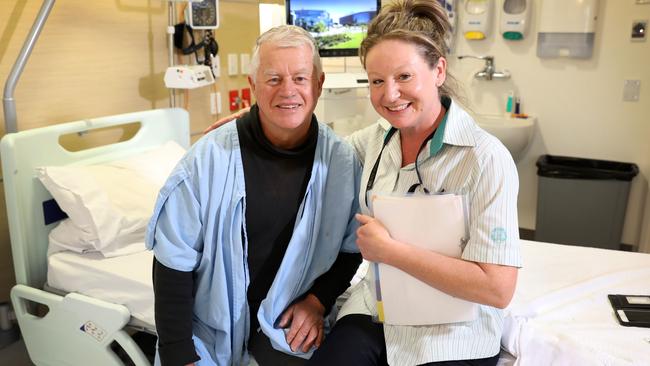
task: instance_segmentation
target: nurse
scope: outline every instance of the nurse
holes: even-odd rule
[[[367,212],[365,186],[376,192],[405,193],[413,186],[433,192],[466,192],[470,200],[470,238],[459,258],[452,258],[393,239],[379,221],[367,215],[356,215],[360,223],[357,242],[364,259],[396,267],[431,286],[450,295],[480,304],[478,319],[468,322],[423,326],[397,326],[372,322],[372,316],[377,313],[367,278],[355,288],[342,309],[333,331],[312,358],[309,365],[494,365],[498,362],[503,319],[501,309],[508,305],[514,293],[520,259],[517,212],[518,174],[510,154],[499,141],[479,128],[473,120],[453,99],[454,92],[448,85],[445,38],[450,29],[445,11],[436,0],[404,0],[385,6],[368,27],[368,34],[360,48],[361,60],[368,74],[371,104],[390,125],[379,123],[353,134],[349,140],[364,164],[360,197],[363,212]],[[374,176],[370,173],[376,163],[378,167]]]

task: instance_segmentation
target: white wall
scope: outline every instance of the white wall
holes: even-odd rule
[[[630,42],[631,23],[634,19],[650,19],[650,5],[638,5],[633,1],[600,0],[594,52],[590,59],[541,59],[536,56],[536,38],[542,1],[535,1],[528,35],[523,41],[506,41],[498,33],[498,22],[493,22],[490,36],[484,41],[469,41],[457,35],[455,54],[494,55],[497,69],[509,69],[513,77],[506,81],[488,81],[476,80],[471,76],[483,66],[481,61],[468,59],[460,61],[450,56],[451,69],[462,83],[475,112],[488,114],[503,113],[507,90],[513,90],[521,96],[523,112],[539,117],[535,137],[527,153],[518,164],[520,179],[519,214],[521,227],[534,229],[537,193],[536,159],[542,154],[562,155],[637,163],[644,178],[650,177],[650,63],[650,42]],[[644,246],[650,246],[650,217],[647,213],[650,200],[642,194],[647,190],[647,181],[642,181],[640,188],[636,182],[631,203],[634,209],[626,220],[637,224],[635,232],[628,235],[634,241],[641,233]],[[641,80],[641,94],[638,102],[622,102],[623,83],[625,79]]]

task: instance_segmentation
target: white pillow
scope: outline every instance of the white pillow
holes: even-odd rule
[[[91,251],[99,251],[107,258],[146,250],[143,243],[146,225],[152,213],[157,195],[169,174],[186,151],[176,143],[171,141],[162,146],[134,156],[102,164],[81,166],[54,166],[37,168],[37,176],[54,198],[63,211],[69,216],[50,232],[50,253],[63,250],[69,250],[81,253]]]

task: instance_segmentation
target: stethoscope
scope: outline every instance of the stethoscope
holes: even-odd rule
[[[368,194],[373,188],[377,172],[382,155],[385,148],[394,134],[398,131],[395,127],[391,127],[384,138],[383,144],[376,160],[371,171],[366,187],[364,196],[366,207],[370,207],[368,204]],[[430,191],[425,187],[420,174],[418,161],[417,157],[424,148],[429,140],[433,138],[436,130],[434,130],[422,143],[418,151],[415,162],[415,168],[418,180],[418,183],[413,184],[408,190],[408,193],[414,193],[417,188],[421,186],[424,193],[430,195]]]

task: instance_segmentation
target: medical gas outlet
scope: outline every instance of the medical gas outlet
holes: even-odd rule
[[[240,109],[240,105],[241,99],[240,99],[238,90],[230,90],[229,93],[229,109],[231,112]]]
[[[178,66],[173,66],[168,68],[165,73],[164,81],[167,88],[184,89],[192,89],[212,84],[215,82],[210,66],[200,65],[182,65]]]

